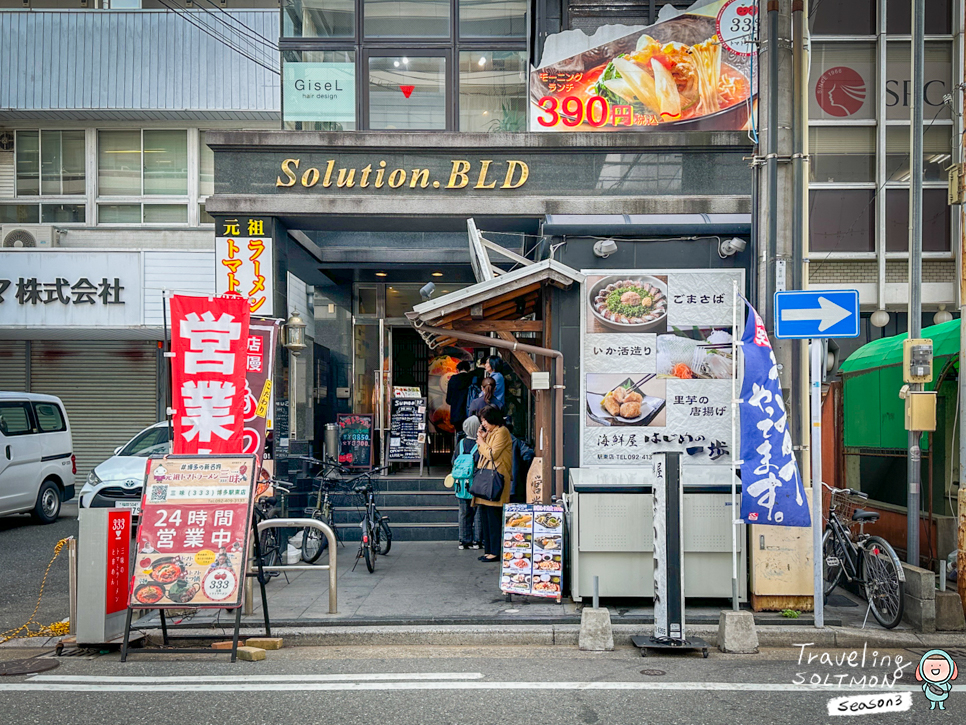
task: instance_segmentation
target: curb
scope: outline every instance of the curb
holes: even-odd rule
[[[393,626],[274,627],[271,635],[284,638],[286,647],[335,646],[577,646],[580,626],[575,624],[554,625],[513,625],[494,627],[485,625]],[[863,630],[858,628],[830,627],[821,630],[811,627],[757,627],[759,646],[763,648],[786,648],[804,645],[834,649],[860,648],[864,645],[892,649],[966,646],[966,634],[954,633],[919,634],[907,631]],[[227,629],[196,629],[191,631],[169,632],[169,642],[180,645],[201,644],[214,638],[223,639]],[[645,628],[634,625],[614,625],[613,632],[615,646],[631,646],[631,637],[647,633]],[[712,647],[717,645],[718,626],[695,626],[688,629],[688,634],[705,639]],[[151,630],[148,634],[148,641],[155,646],[161,643],[161,630]],[[242,638],[263,635],[263,630],[242,628]]]

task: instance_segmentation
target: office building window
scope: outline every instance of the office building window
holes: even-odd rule
[[[85,163],[85,134],[83,130],[67,131],[30,130],[16,132],[16,192],[18,196],[56,196],[83,195],[86,190]]]
[[[182,195],[187,195],[187,133],[183,130],[148,130],[140,131],[118,130],[100,130],[98,134],[98,196]]]
[[[370,57],[368,67],[369,87],[369,128],[376,130],[398,129],[403,130],[445,130],[447,126],[446,79],[446,59],[442,57],[424,57],[404,55]]]
[[[355,0],[282,0],[282,37],[311,38],[352,38],[355,34]]]
[[[526,55],[524,51],[481,51],[462,51],[459,56],[459,130],[469,132],[522,132],[526,130]]]
[[[400,37],[423,38],[448,37],[450,33],[451,0],[363,0],[364,35],[368,38],[396,38]]]

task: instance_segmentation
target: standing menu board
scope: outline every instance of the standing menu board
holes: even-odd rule
[[[426,397],[405,397],[394,395],[391,404],[391,412],[388,451],[388,460],[398,462],[418,462],[422,460],[426,436],[426,421],[427,401]]]
[[[186,455],[147,459],[135,568],[130,587],[130,607],[135,608],[195,607],[204,608],[236,608],[240,605],[246,571],[256,465],[256,456]]]
[[[345,467],[357,469],[372,469],[372,450],[373,416],[369,414],[339,414],[336,419],[339,430],[339,463]]]
[[[503,544],[501,581],[500,585],[503,592],[558,599],[562,597],[563,553],[563,526],[564,516],[562,507],[524,504],[507,504],[504,508]]]

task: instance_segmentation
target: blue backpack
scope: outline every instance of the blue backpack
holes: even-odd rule
[[[474,457],[477,451],[477,445],[474,445],[470,453],[462,452],[463,448],[463,441],[461,440],[459,444],[461,448],[461,452],[457,457],[454,462],[452,470],[452,475],[454,479],[454,492],[457,497],[463,499],[471,499],[474,497],[468,492],[472,482],[475,468]]]

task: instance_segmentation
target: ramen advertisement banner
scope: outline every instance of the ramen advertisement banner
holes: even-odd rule
[[[130,606],[136,608],[192,607],[209,608],[234,608],[240,605],[246,571],[256,463],[255,456],[194,456],[148,458],[142,508],[130,595]]]
[[[681,12],[666,5],[662,10],[662,20],[652,26],[604,26],[591,37],[576,29],[548,37],[539,68],[531,68],[529,130],[541,132],[640,131],[652,130],[671,131],[747,130],[755,101],[753,73],[754,35],[759,15],[755,0],[700,0]]]
[[[685,466],[713,466],[708,475],[729,475],[734,442],[732,438],[733,314],[733,282],[737,280],[740,293],[744,290],[743,270],[616,270],[602,276],[599,270],[583,270],[586,278],[582,291],[581,465],[586,467],[648,465],[653,453],[673,451],[684,453]]]

